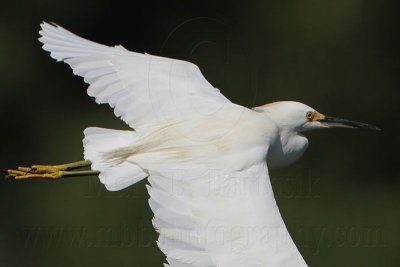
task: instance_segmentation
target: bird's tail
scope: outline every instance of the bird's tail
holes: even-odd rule
[[[90,127],[85,129],[84,133],[85,137],[83,140],[84,150],[84,159],[92,161],[92,169],[100,171],[99,177],[101,181],[109,191],[115,191],[123,189],[146,178],[149,175],[141,168],[135,164],[124,160],[120,161],[110,160],[107,156],[111,152],[119,148],[123,148],[134,144],[137,138],[134,131],[124,131],[93,127]]]

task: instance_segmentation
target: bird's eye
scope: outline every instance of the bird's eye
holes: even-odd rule
[[[313,117],[314,117],[315,113],[311,111],[310,111],[306,113],[306,118],[310,121],[312,121]]]

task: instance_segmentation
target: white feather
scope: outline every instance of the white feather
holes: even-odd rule
[[[139,126],[153,123],[165,116],[169,118],[181,113],[217,110],[222,104],[231,103],[219,91],[210,85],[202,75],[199,69],[194,64],[178,60],[131,52],[120,46],[109,47],[86,40],[58,26],[42,23],[41,37],[39,40],[44,43],[43,49],[50,52],[52,57],[59,61],[65,61],[74,69],[74,73],[83,77],[85,81],[91,84],[87,94],[96,98],[98,103],[110,103],[110,99],[121,91],[128,88],[130,93],[139,101],[122,105],[115,102],[119,109],[118,116],[122,117],[129,125],[139,131],[144,130],[146,126]],[[162,108],[162,112],[155,111],[155,107]],[[139,114],[134,112],[138,110],[145,110]],[[111,89],[107,87],[111,84],[115,85]],[[130,109],[133,105],[135,109]]]
[[[92,162],[92,168],[100,171],[99,179],[105,185],[108,190],[113,191],[120,190],[129,186],[146,178],[149,175],[145,171],[136,164],[125,161],[115,161],[108,159],[107,155],[116,149],[121,148],[134,143],[138,136],[133,131],[127,131],[113,130],[94,127],[91,127],[84,130],[85,137],[83,141],[84,147],[84,158]]]

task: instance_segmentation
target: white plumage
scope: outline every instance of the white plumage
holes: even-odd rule
[[[107,103],[114,108],[115,114],[127,123],[135,131],[124,131],[95,128],[86,128],[84,141],[85,159],[92,161],[92,169],[101,171],[100,180],[110,190],[119,190],[148,177],[149,204],[154,214],[153,225],[159,233],[158,245],[165,254],[170,267],[219,267],[306,266],[285,227],[274,198],[268,174],[266,161],[268,150],[273,147],[277,158],[283,158],[291,153],[303,154],[304,148],[285,151],[280,127],[269,114],[268,106],[260,107],[257,112],[232,103],[215,88],[209,84],[195,65],[184,61],[131,52],[121,46],[109,47],[83,39],[58,26],[43,23],[40,41],[44,44],[43,49],[50,52],[52,57],[70,65],[76,75],[82,76],[89,85],[88,94],[94,97],[98,103]],[[312,109],[299,103],[287,102],[300,112]]]

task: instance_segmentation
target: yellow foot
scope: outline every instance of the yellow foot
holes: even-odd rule
[[[12,179],[22,179],[33,178],[52,179],[56,179],[61,178],[64,174],[64,170],[58,166],[35,165],[34,165],[31,167],[18,167],[17,170],[10,169],[6,171],[6,177]]]
[[[75,171],[70,171],[73,169],[88,167],[91,165],[91,162],[87,160],[58,165],[34,165],[30,167],[19,167],[15,170],[11,169],[5,171],[6,178],[18,180],[23,179],[33,178],[50,179],[58,179],[64,177],[83,176],[87,176],[98,175],[100,172],[91,170]]]
[[[20,167],[19,166],[17,170],[7,170],[6,176],[10,177],[9,178],[18,180],[21,179],[33,178],[54,179],[60,178],[62,177],[64,173],[63,169],[57,166],[35,165],[31,166],[33,167]]]

